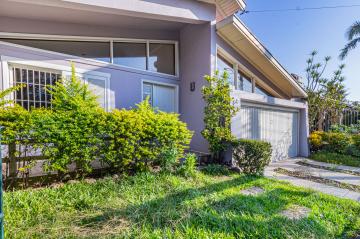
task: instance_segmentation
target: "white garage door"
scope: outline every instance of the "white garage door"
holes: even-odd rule
[[[243,138],[263,140],[271,143],[273,152],[272,157],[272,161],[276,161],[292,157],[298,156],[298,131],[299,127],[298,120],[298,111],[296,110],[266,108],[255,106],[249,106],[243,105],[240,110],[240,137]]]

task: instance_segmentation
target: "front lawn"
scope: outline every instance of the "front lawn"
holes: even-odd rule
[[[320,152],[322,151],[314,153],[309,157],[312,159],[318,161],[329,163],[338,164],[356,167],[360,167],[360,158],[348,155],[330,152]]]
[[[6,238],[197,238],[340,238],[353,237],[360,228],[360,204],[350,200],[340,199],[293,186],[286,183],[258,177],[248,177],[240,175],[214,176],[199,173],[196,178],[188,179],[178,176],[146,173],[118,180],[107,178],[99,180],[92,184],[84,182],[73,184],[67,184],[59,188],[32,189],[5,193],[5,226]],[[293,205],[302,206],[311,209],[309,217],[298,220],[290,220],[281,216],[279,212]],[[245,196],[239,191],[253,186],[264,188],[265,192],[256,196]]]

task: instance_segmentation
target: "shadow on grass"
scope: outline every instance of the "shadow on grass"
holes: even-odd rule
[[[147,227],[153,230],[175,230],[185,235],[189,231],[193,232],[199,230],[211,233],[221,233],[238,237],[265,237],[269,238],[300,237],[304,238],[309,237],[313,237],[326,236],[328,233],[326,229],[314,220],[310,218],[306,218],[299,220],[289,220],[279,215],[278,213],[294,202],[294,198],[308,197],[312,192],[287,190],[282,188],[277,188],[257,196],[246,196],[236,192],[233,192],[227,195],[224,190],[240,186],[249,183],[259,178],[244,176],[198,188],[191,188],[159,198],[138,204],[130,205],[122,209],[116,210],[112,208],[108,209],[101,209],[103,214],[92,217],[84,218],[81,222],[81,226],[91,226],[95,224],[105,224],[113,218],[118,217],[126,218],[130,225],[137,225],[137,228]]]

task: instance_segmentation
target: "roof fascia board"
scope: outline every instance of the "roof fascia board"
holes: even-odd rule
[[[217,24],[217,29],[219,29],[229,24],[233,24],[240,33],[251,42],[254,47],[256,47],[259,52],[265,57],[266,57],[269,62],[289,81],[291,85],[299,91],[303,96],[303,97],[307,97],[307,95],[303,88],[300,86],[286,70],[272,55],[266,48],[250,31],[235,15],[232,16],[227,18]]]

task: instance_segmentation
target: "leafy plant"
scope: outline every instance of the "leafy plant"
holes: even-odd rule
[[[324,132],[322,131],[313,131],[309,136],[309,142],[311,151],[317,151],[321,149],[324,145],[323,138]]]
[[[340,153],[345,153],[348,146],[349,147],[352,143],[351,136],[345,133],[338,133],[332,132],[328,132],[323,134],[323,141],[326,143],[325,148],[328,152],[329,151]]]
[[[171,146],[168,148],[164,148],[162,152],[160,154],[158,160],[158,164],[160,165],[161,169],[161,171],[166,172],[173,172],[173,171],[175,167],[178,162],[178,154],[177,149]]]
[[[203,99],[204,99],[206,103],[204,110],[204,119],[205,127],[202,133],[203,137],[208,141],[210,150],[213,156],[217,160],[221,160],[222,154],[230,145],[234,138],[231,132],[231,120],[238,110],[238,109],[234,104],[234,99],[230,95],[230,88],[228,80],[228,74],[226,71],[220,76],[217,70],[213,76],[204,76],[208,84],[202,88]]]
[[[349,52],[357,47],[357,45],[360,41],[360,21],[356,21],[353,25],[350,26],[346,33],[346,35],[348,42],[345,46],[341,51],[340,55],[340,59],[343,59],[347,56]]]
[[[264,168],[270,163],[272,150],[270,143],[262,141],[256,140],[245,139],[241,139],[233,142],[233,157],[242,171],[246,174],[255,175],[259,175],[263,174]]]
[[[331,57],[326,56],[323,63],[316,63],[314,58],[318,55],[317,51],[313,51],[307,61],[306,74],[306,80],[304,87],[307,93],[308,109],[310,131],[318,130],[322,130],[325,118],[325,117],[329,117],[331,125],[339,121],[340,114],[346,106],[346,98],[347,94],[344,83],[343,68],[344,70],[345,65],[341,64],[330,78],[324,77],[324,74]]]
[[[68,171],[70,165],[74,164],[80,173],[87,173],[92,170],[91,163],[100,157],[100,151],[103,146],[106,133],[104,130],[106,119],[106,112],[101,108],[92,92],[88,89],[87,85],[83,83],[76,77],[75,69],[72,65],[72,74],[70,79],[65,78],[59,81],[55,85],[48,89],[52,96],[52,110],[32,110],[36,123],[35,129],[36,135],[34,135],[38,142],[42,152],[48,159],[44,165],[46,170],[53,170],[63,172]]]
[[[13,104],[14,102],[13,100],[9,99],[9,95],[16,91],[20,89],[25,86],[23,84],[19,84],[19,85],[14,86],[6,89],[2,91],[0,91],[0,108],[2,108],[6,106],[6,105]]]
[[[196,155],[192,153],[189,153],[185,155],[185,158],[182,164],[179,169],[180,174],[186,177],[190,177],[195,175],[196,173],[196,169],[197,157]]]
[[[137,108],[130,110],[115,110],[108,115],[106,127],[106,132],[108,132],[108,144],[103,153],[105,162],[113,168],[120,170],[126,170],[145,171],[151,166],[161,166],[166,167],[167,164],[174,161],[183,156],[183,152],[188,146],[192,136],[192,132],[188,130],[186,124],[179,120],[178,114],[171,114],[159,111],[155,111],[151,106],[148,101],[145,100],[138,105]]]

